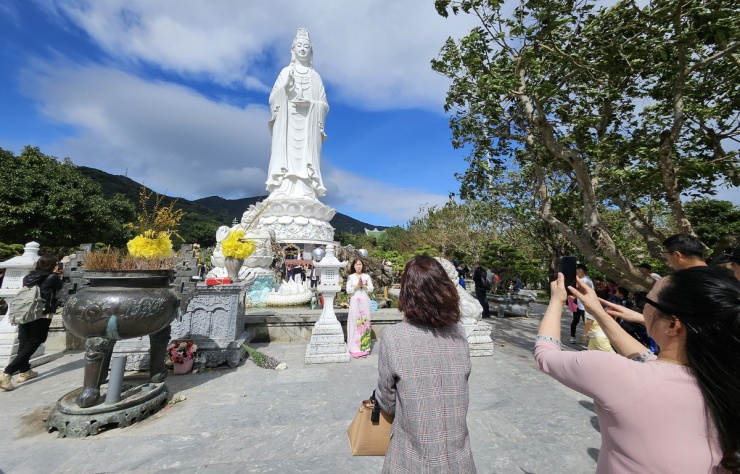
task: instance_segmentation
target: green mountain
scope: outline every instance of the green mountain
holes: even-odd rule
[[[172,200],[177,199],[176,207],[181,208],[185,213],[180,227],[183,238],[189,242],[197,242],[209,246],[208,235],[212,235],[215,243],[215,229],[222,225],[231,225],[234,219],[239,219],[249,206],[266,197],[260,196],[229,200],[216,196],[212,196],[191,201],[181,198],[163,196],[162,205],[167,206]],[[138,209],[141,184],[125,176],[112,174],[93,168],[78,166],[80,172],[100,185],[105,196],[109,198],[117,194],[121,194],[127,197]],[[372,229],[376,227],[381,230],[386,227],[372,225],[337,212],[330,222],[335,229],[335,236],[342,232],[353,233],[363,233],[365,228]]]

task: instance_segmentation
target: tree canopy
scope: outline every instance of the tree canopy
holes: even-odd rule
[[[631,287],[646,287],[653,283],[636,269],[638,257],[665,261],[660,242],[674,232],[696,233],[681,198],[714,195],[717,187],[739,185],[737,144],[740,140],[740,42],[740,10],[731,5],[735,2],[655,0],[642,7],[629,0],[596,10],[592,1],[551,2],[546,0],[522,1],[512,14],[505,12],[503,0],[437,0],[435,4],[440,15],[469,14],[478,18],[480,24],[462,39],[448,39],[432,67],[452,79],[445,107],[450,112],[454,146],[469,148],[469,169],[460,177],[462,198],[509,202],[525,207],[569,243],[600,272]]]
[[[53,157],[45,155],[36,147],[26,146],[18,157],[0,147],[0,167],[3,171],[3,184],[0,188],[0,242],[18,244],[24,244],[33,240],[47,247],[72,247],[84,242],[106,242],[121,246],[130,237],[129,233],[122,225],[135,219],[134,205],[120,195],[107,200],[103,196],[99,185],[82,175],[70,160],[59,161]]]

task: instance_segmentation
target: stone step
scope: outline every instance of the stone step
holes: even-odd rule
[[[345,342],[343,334],[329,335],[318,335],[314,334],[311,338],[310,343],[312,345],[338,344],[342,344]]]
[[[307,355],[324,354],[342,354],[347,352],[347,348],[346,344],[342,343],[340,344],[331,344],[319,345],[309,344],[307,348]]]

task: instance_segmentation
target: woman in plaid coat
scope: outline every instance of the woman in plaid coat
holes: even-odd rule
[[[453,283],[441,265],[431,257],[421,256],[408,261],[403,274],[398,309],[404,313],[404,321],[384,330],[379,346],[379,380],[375,395],[379,406],[387,413],[396,413],[383,469],[383,473],[476,473],[466,420],[469,401],[468,381],[471,367],[468,342],[460,326],[459,298]]]

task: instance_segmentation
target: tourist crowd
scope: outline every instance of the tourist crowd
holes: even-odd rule
[[[602,440],[596,473],[740,473],[740,249],[729,250],[718,262],[731,264],[733,272],[720,266],[706,266],[704,245],[694,236],[678,234],[664,241],[666,260],[675,272],[662,278],[646,263],[639,270],[655,282],[648,294],[636,293],[637,305],[632,304],[628,289],[600,279],[592,281],[584,264],[577,265],[577,285],[566,288],[562,273],[551,284],[551,299],[536,337],[534,356],[541,370],[565,385],[594,399]],[[378,370],[379,378],[374,398],[383,411],[396,415],[382,472],[476,472],[466,420],[469,401],[468,380],[471,369],[468,345],[460,324],[459,300],[453,284],[437,261],[427,257],[416,257],[408,263],[402,276],[399,308],[404,314],[403,322],[386,329],[380,341]],[[589,338],[588,351],[563,351],[561,341],[561,317],[566,304],[573,313],[570,342],[575,344],[576,326],[585,318],[584,336]],[[487,314],[485,270],[477,262],[474,277],[477,296]]]

